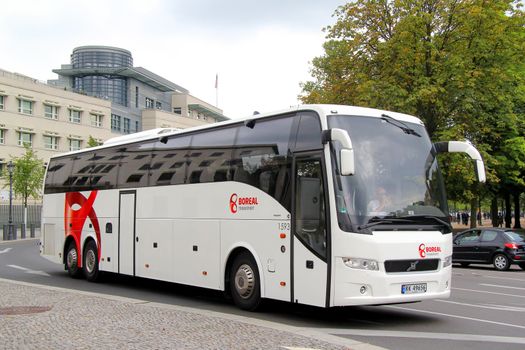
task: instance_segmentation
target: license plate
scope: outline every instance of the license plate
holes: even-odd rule
[[[426,293],[427,289],[427,284],[425,283],[421,283],[417,284],[405,284],[401,286],[401,293],[404,294],[411,294]]]

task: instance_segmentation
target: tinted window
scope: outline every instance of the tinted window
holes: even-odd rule
[[[265,120],[257,120],[253,128],[240,126],[231,164],[234,181],[242,182],[256,187],[266,192],[277,200],[290,211],[290,181],[291,161],[289,153],[289,145],[294,116],[284,118]]]
[[[64,157],[57,159],[51,159],[48,168],[45,181],[45,194],[64,192],[69,189],[69,184],[67,184],[67,181],[71,175],[72,168],[73,164],[73,157]]]
[[[492,242],[496,240],[498,236],[498,232],[494,231],[486,230],[482,232],[481,239],[482,242]]]
[[[321,127],[318,115],[312,112],[302,112],[299,117],[300,119],[298,131],[295,146],[295,151],[318,149],[322,148],[321,135]]]
[[[457,240],[457,243],[462,244],[468,244],[480,242],[479,241],[480,230],[474,230],[473,231],[469,231],[459,236]]]
[[[136,143],[120,147],[117,151],[122,156],[119,162],[119,166],[117,183],[119,188],[143,187],[148,186],[149,174],[149,168],[151,164],[154,142],[150,141],[145,141]]]
[[[155,186],[182,184],[186,181],[187,162],[189,162],[188,154],[191,136],[180,136],[176,137],[172,136],[164,143],[157,141],[154,146],[155,150],[154,164],[151,173],[150,185]]]
[[[237,128],[228,128],[220,129],[194,134],[191,143],[191,150],[190,154],[191,162],[188,169],[189,175],[189,183],[202,183],[220,181],[226,181],[231,179],[231,172],[229,163],[232,157],[233,144],[235,139]],[[220,175],[216,176],[218,172]]]
[[[512,231],[505,231],[505,235],[509,238],[508,239],[514,242],[522,243],[525,241],[525,237],[524,236]]]

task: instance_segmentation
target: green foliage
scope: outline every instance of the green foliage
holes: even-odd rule
[[[12,159],[13,165],[13,174],[12,178],[13,182],[13,191],[16,198],[22,198],[25,206],[27,206],[27,201],[29,197],[36,198],[40,197],[45,170],[43,161],[37,157],[34,151],[26,145],[25,148],[25,154],[20,157],[16,157]],[[4,188],[10,186],[9,172],[7,170],[3,172],[2,176],[4,180]]]
[[[87,143],[88,148],[99,146],[100,144],[97,140],[90,135],[88,140]]]
[[[419,116],[424,122],[432,140],[470,140],[480,151],[486,163],[489,186],[482,190],[497,193],[509,188],[524,187],[525,159],[524,129],[525,116],[525,16],[519,0],[356,0],[338,8],[335,13],[336,23],[326,28],[327,40],[324,45],[324,54],[313,59],[311,73],[314,80],[301,84],[303,92],[300,98],[305,103],[335,103],[387,109]],[[458,155],[449,155],[441,159],[451,199],[470,200],[481,190],[475,183],[473,168],[468,159]]]

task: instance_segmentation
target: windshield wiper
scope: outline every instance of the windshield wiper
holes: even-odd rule
[[[399,218],[391,218],[379,219],[375,220],[372,218],[367,224],[361,225],[357,227],[359,231],[360,230],[367,229],[367,228],[382,224],[390,224],[402,222],[411,222],[411,220]],[[370,221],[373,220],[374,220],[374,221]]]
[[[437,217],[428,215],[415,215],[413,216],[404,216],[402,217],[406,220],[415,219],[415,220],[420,219],[429,219],[433,220],[446,227],[450,229],[451,233],[452,232],[452,228],[451,224]]]
[[[421,135],[411,128],[406,124],[405,123],[390,116],[386,114],[381,114],[381,119],[389,123],[390,124],[395,126],[401,129],[404,133],[413,135],[419,137],[421,137]]]

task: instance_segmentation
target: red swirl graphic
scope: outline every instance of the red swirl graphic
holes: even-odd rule
[[[426,257],[425,244],[420,244],[419,249],[419,254],[421,258],[425,258]]]
[[[236,193],[235,193],[231,195],[230,200],[230,210],[232,213],[236,213],[237,211],[237,201],[238,197]]]
[[[81,243],[80,241],[83,227],[88,216],[89,217],[95,231],[98,245],[98,258],[100,262],[101,245],[100,228],[97,216],[95,210],[93,209],[93,205],[98,192],[96,190],[91,192],[88,198],[84,197],[80,192],[74,192],[66,193],[65,200],[64,222],[65,228],[65,233],[66,237],[71,235],[74,238],[78,253],[78,266],[81,267],[82,258]],[[80,206],[78,210],[73,209],[74,204]]]

